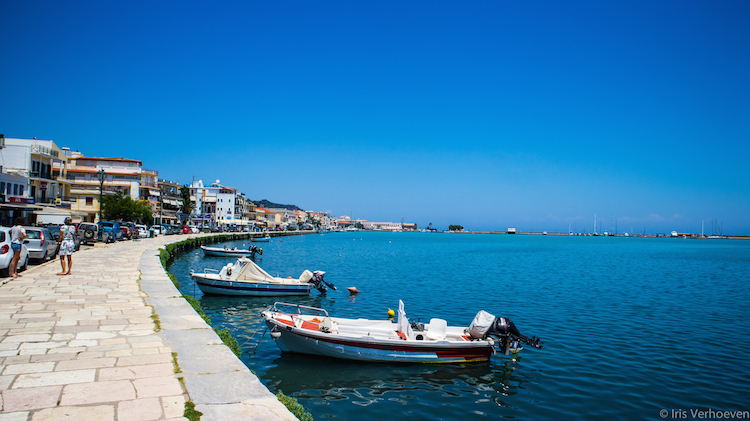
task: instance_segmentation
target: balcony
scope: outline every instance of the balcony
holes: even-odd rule
[[[29,171],[29,177],[32,178],[44,179],[51,180],[56,180],[56,179],[51,172],[50,172]]]

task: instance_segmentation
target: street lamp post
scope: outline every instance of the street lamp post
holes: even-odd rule
[[[99,223],[98,236],[99,241],[101,241],[103,237],[103,230],[101,224],[103,220],[102,215],[102,204],[103,188],[103,184],[106,174],[101,167],[97,173],[97,177],[100,183],[99,211]]]

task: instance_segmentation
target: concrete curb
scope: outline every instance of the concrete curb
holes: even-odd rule
[[[145,302],[153,307],[160,320],[161,331],[157,332],[164,342],[176,353],[185,387],[197,410],[203,413],[201,421],[254,420],[279,420],[296,421],[297,419],[230,350],[185,300],[169,278],[159,259],[159,247],[151,247],[143,253],[139,265],[141,272],[141,289],[146,295]]]

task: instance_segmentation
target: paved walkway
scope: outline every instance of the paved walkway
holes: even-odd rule
[[[188,236],[171,236],[124,242],[81,250],[73,256],[72,276],[56,276],[61,267],[58,260],[30,268],[19,278],[0,279],[0,344],[0,421],[93,420],[183,420],[184,403],[191,399],[203,414],[201,420],[296,420],[293,416],[231,352],[180,296],[165,273],[158,259],[158,249],[168,243],[183,240]],[[156,333],[154,319],[159,319],[161,330]],[[176,373],[174,353],[181,372]]]

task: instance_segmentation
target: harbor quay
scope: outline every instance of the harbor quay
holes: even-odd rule
[[[184,299],[168,277],[159,259],[159,249],[171,243],[208,234],[188,235],[150,238],[85,248],[73,254],[72,275],[57,275],[61,264],[56,260],[31,267],[18,278],[1,279],[0,289],[0,421],[104,420],[111,421],[144,420],[187,420],[186,403],[192,403],[203,421],[222,420],[297,420],[288,410],[230,350]]]

